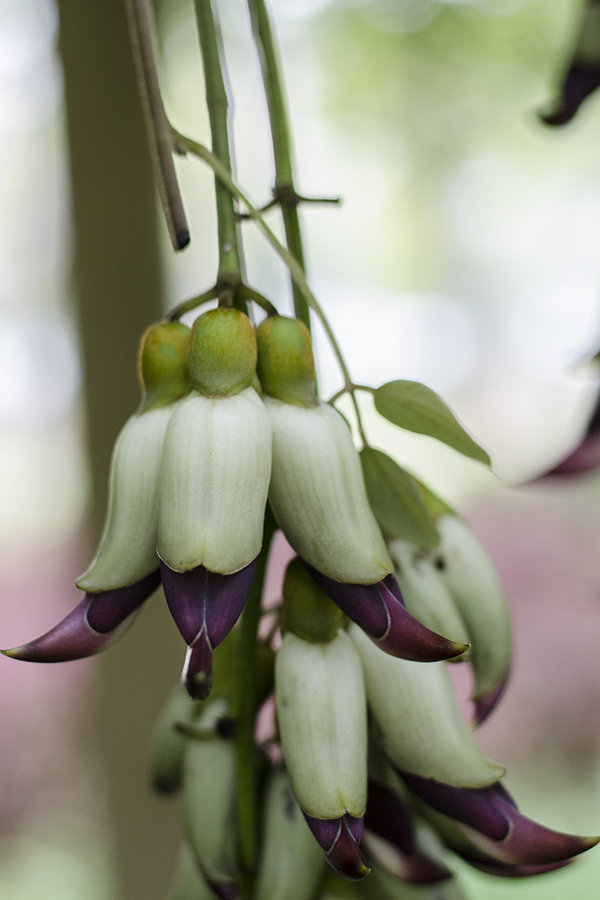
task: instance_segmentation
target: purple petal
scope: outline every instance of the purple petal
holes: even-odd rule
[[[489,716],[503,696],[510,677],[510,669],[507,669],[500,681],[492,689],[478,697],[473,698],[474,707],[473,726],[480,726]]]
[[[478,789],[452,787],[438,782],[402,772],[401,773],[409,788],[421,799],[440,812],[475,829],[493,840],[498,841],[506,838],[510,830],[510,820],[505,810],[496,808],[497,795],[493,791],[494,786]],[[509,804],[505,802],[508,809]]]
[[[19,647],[3,651],[5,655],[25,661],[50,663],[69,661],[88,657],[102,651],[125,632],[132,623],[143,602],[153,593],[160,581],[160,574],[157,570],[134,584],[121,588],[99,593],[87,593],[77,606],[55,626],[43,635]]]
[[[211,572],[201,565],[186,572],[177,572],[170,569],[165,563],[161,562],[161,575],[168,606],[179,630],[188,645],[193,645],[203,628],[213,649],[221,643],[234,626],[244,607],[253,580],[256,564],[255,559],[243,569],[230,575]]]
[[[408,807],[397,794],[385,786],[369,779],[368,788],[368,801],[364,821],[365,827],[369,829],[381,837],[394,844],[406,854],[412,854],[415,849],[414,832],[411,813]]]
[[[542,866],[566,860],[590,848],[600,842],[600,838],[580,836],[553,831],[521,814],[509,793],[499,783],[480,789],[456,788],[403,773],[406,783],[415,794],[435,809],[469,828],[467,836],[477,850],[482,852],[496,861],[518,866]]]
[[[465,651],[469,645],[456,643],[430,630],[411,615],[405,607],[397,581],[390,575],[384,580],[372,585],[356,585],[339,582],[325,576],[305,563],[315,580],[346,615],[359,625],[380,648],[391,655],[414,661],[437,661],[457,656]]]
[[[362,835],[363,819],[354,817],[347,814],[337,819],[327,820],[316,818],[304,813],[307,822],[317,840],[323,849],[326,857],[331,866],[340,874],[349,879],[358,880],[366,876],[369,870],[364,861],[358,845]]]

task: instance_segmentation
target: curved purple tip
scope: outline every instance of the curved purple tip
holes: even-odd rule
[[[415,776],[402,773],[407,785],[419,797],[435,809],[470,828],[467,835],[474,847],[495,861],[515,866],[544,866],[565,861],[585,851],[600,842],[600,837],[585,837],[554,831],[524,816],[518,809],[513,799],[503,786],[498,783],[481,789],[457,788]]]
[[[160,574],[158,570],[129,586],[98,593],[87,593],[75,608],[56,625],[43,635],[21,646],[1,651],[7,656],[25,661],[46,663],[63,662],[89,657],[103,650],[124,633],[132,623],[141,605],[154,591],[160,582]]]
[[[405,606],[399,586],[392,574],[376,584],[366,585],[347,584],[333,580],[304,563],[315,580],[344,613],[364,630],[367,635],[383,650],[391,655],[409,660],[423,662],[438,661],[453,658],[463,653],[469,645],[456,643],[440,635],[426,627],[409,613]]]
[[[473,725],[476,727],[482,724],[489,716],[496,707],[503,696],[510,678],[510,670],[508,667],[502,678],[492,689],[481,695],[473,697],[474,710],[473,711]]]
[[[370,869],[365,863],[359,848],[359,843],[362,835],[363,819],[354,817],[347,813],[340,818],[327,820],[313,817],[304,812],[305,818],[313,834],[324,851],[329,864],[340,874],[347,878],[354,880],[359,880],[363,878],[369,873]]]
[[[239,571],[229,575],[211,572],[201,565],[185,572],[174,571],[161,561],[161,576],[168,607],[181,634],[191,650],[187,655],[182,677],[191,696],[195,699],[205,699],[210,691],[212,680],[213,651],[225,638],[234,626],[243,609],[252,585],[256,564],[256,559]]]

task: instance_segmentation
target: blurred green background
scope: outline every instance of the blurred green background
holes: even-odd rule
[[[341,196],[343,204],[302,207],[311,284],[331,318],[356,381],[376,384],[397,377],[420,379],[442,394],[493,456],[492,474],[423,438],[398,433],[364,409],[370,434],[468,515],[499,567],[515,616],[515,669],[505,700],[480,736],[486,752],[503,764],[524,812],[556,828],[587,833],[600,831],[600,673],[598,665],[600,575],[596,558],[600,485],[595,474],[567,484],[522,484],[558,460],[578,438],[595,396],[596,380],[580,363],[600,345],[600,97],[588,100],[573,123],[558,131],[539,124],[538,112],[551,108],[583,4],[568,0],[272,0],[290,97],[300,191],[313,196]],[[76,603],[74,579],[83,569],[103,518],[109,454],[118,429],[136,405],[135,356],[138,334],[162,310],[210,286],[217,263],[211,174],[193,159],[176,161],[193,238],[185,252],[173,254],[156,203],[121,2],[0,0],[0,644],[8,647],[42,632]],[[7,900],[123,900],[164,898],[180,834],[177,803],[150,796],[145,773],[154,718],[179,673],[184,651],[164,608],[155,597],[131,633],[99,660],[39,668],[0,658],[0,895]],[[265,105],[244,2],[219,3],[231,85],[238,180],[258,204],[268,200],[273,178]],[[158,4],[162,80],[168,113],[177,129],[208,142],[201,69],[191,1],[165,0]],[[594,850],[569,868],[538,880],[506,882],[459,869],[472,898],[595,898],[600,877],[600,853]],[[248,223],[243,243],[250,283],[289,311],[286,271]],[[332,355],[317,326],[321,392],[327,397],[341,386]]]

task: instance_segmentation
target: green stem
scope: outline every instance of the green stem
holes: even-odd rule
[[[178,145],[183,152],[189,152],[206,162],[212,169],[216,176],[233,196],[245,207],[249,215],[270,245],[284,262],[309,307],[314,310],[320,320],[337,360],[344,379],[345,389],[350,393],[355,411],[359,433],[364,445],[369,446],[363,427],[361,415],[355,395],[352,380],[340,347],[336,339],[330,324],[323,310],[309,286],[302,268],[296,259],[279,240],[266,223],[261,212],[257,209],[234,181],[219,159],[201,144],[174,130],[174,136]]]
[[[228,99],[223,72],[220,45],[220,36],[210,0],[195,0],[195,8],[203,65],[207,106],[209,115],[213,153],[230,176],[232,170],[229,141]],[[236,213],[232,196],[219,178],[215,178],[215,190],[218,226],[219,262],[217,282],[221,287],[229,290],[229,302],[241,279],[241,265],[238,241]]]
[[[247,0],[256,44],[258,49],[269,117],[275,166],[275,198],[281,204],[287,247],[305,272],[305,261],[298,209],[299,199],[295,190],[292,155],[292,147],[285,91],[281,74],[281,67],[267,8],[264,0]],[[296,281],[292,277],[292,289],[295,314],[310,330],[310,308]]]
[[[267,509],[262,550],[258,558],[253,584],[242,616],[230,710],[236,721],[235,741],[236,749],[238,819],[240,852],[243,868],[250,877],[255,867],[257,847],[257,787],[255,739],[256,691],[256,661],[258,628],[261,612],[261,604],[266,568],[271,541],[275,530],[273,518]]]

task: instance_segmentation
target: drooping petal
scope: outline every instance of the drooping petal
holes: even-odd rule
[[[88,657],[102,651],[125,632],[132,623],[141,605],[154,591],[160,583],[160,574],[158,570],[129,586],[94,594],[88,592],[77,606],[55,626],[43,635],[21,646],[2,651],[6,656],[30,662],[64,662]]]
[[[477,790],[454,788],[414,776],[404,775],[407,784],[414,793],[437,811],[461,824],[463,832],[475,848],[498,862],[514,866],[543,866],[567,860],[590,848],[600,842],[600,838],[579,836],[560,832],[548,828],[524,816],[518,809],[512,798],[500,783]]]
[[[402,770],[458,786],[479,787],[499,781],[505,770],[486,758],[476,743],[461,714],[447,668],[442,662],[427,665],[397,658],[381,653],[357,625],[349,628],[349,635],[356,646],[362,662],[368,703],[377,729],[378,742],[391,762]]]
[[[430,630],[411,615],[404,605],[398,584],[392,575],[373,585],[348,584],[333,580],[308,565],[309,570],[316,581],[345,614],[364,630],[380,649],[393,656],[420,662],[430,662],[451,658],[459,655],[467,649],[468,645],[456,643]]]
[[[183,676],[190,695],[198,699],[204,699],[209,693],[211,684],[213,651],[225,638],[234,626],[244,607],[252,584],[256,567],[256,559],[233,575],[224,575],[210,571],[201,565],[186,572],[177,572],[170,569],[165,563],[161,563],[161,573],[167,604],[175,622],[190,650],[187,655]]]
[[[329,864],[339,873],[349,879],[358,880],[364,878],[370,871],[363,858],[359,848],[360,839],[362,835],[363,819],[347,814],[337,819],[325,820],[310,816],[305,813],[305,817],[312,832],[324,851]]]
[[[266,397],[265,402],[273,430],[273,465],[269,498],[275,517],[289,542],[301,558],[331,578],[350,583],[372,584],[379,581],[393,571],[393,564],[367,498],[359,457],[347,424],[336,410],[324,402],[310,409]]]
[[[77,586],[84,591],[97,593],[133,584],[158,568],[156,551],[158,518],[158,475],[165,433],[175,405],[171,405],[131,416],[122,429],[114,446],[110,468],[108,509],[103,532],[97,552],[87,571],[77,579]]]
[[[275,663],[275,694],[278,723],[283,754],[296,799],[305,813],[320,820],[336,820],[347,813],[356,818],[364,815],[367,789],[367,712],[360,658],[349,636],[342,630],[328,643],[310,643],[289,632],[284,635]]]
[[[476,724],[480,724],[491,712],[501,697],[508,681],[512,649],[510,615],[500,580],[493,563],[486,551],[464,520],[452,514],[444,514],[436,521],[441,540],[439,551],[439,573],[450,592],[465,623],[471,647],[470,658],[475,681],[473,699],[475,704]]]
[[[214,573],[233,574],[247,566],[258,555],[262,544],[264,519],[271,467],[271,432],[269,419],[263,404],[253,388],[248,388],[233,396],[210,398],[194,392],[179,404],[166,431],[161,469],[161,492],[157,551],[159,556],[172,571],[185,572],[202,565]]]

